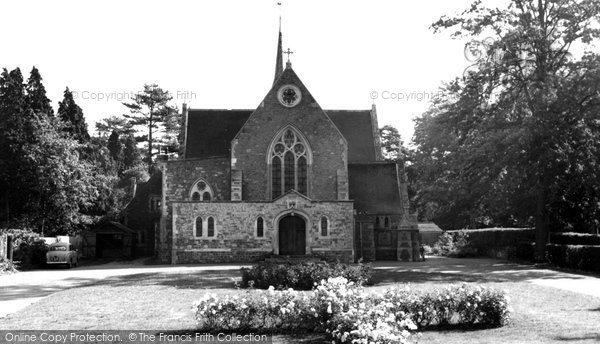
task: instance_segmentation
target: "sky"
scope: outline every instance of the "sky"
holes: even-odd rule
[[[114,1],[12,0],[0,2],[3,31],[0,67],[11,69],[19,67],[27,78],[32,67],[36,66],[41,72],[48,94],[56,111],[66,86],[72,90],[84,112],[91,134],[96,135],[94,122],[109,116],[128,112],[122,104],[146,84],[155,83],[169,91],[178,107],[186,103],[192,108],[255,109],[271,87],[274,75],[279,15],[282,15],[283,49],[292,49],[291,61],[295,71],[323,109],[367,109],[376,104],[380,127],[387,124],[398,128],[405,142],[410,141],[414,131],[413,119],[427,110],[429,100],[436,95],[441,84],[461,76],[470,63],[464,56],[465,41],[453,40],[448,33],[434,33],[429,26],[444,14],[453,15],[469,7],[471,0],[369,1],[284,0],[279,7],[276,0],[172,1]],[[483,1],[493,6],[500,0]]]

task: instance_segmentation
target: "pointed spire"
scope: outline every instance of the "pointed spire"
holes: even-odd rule
[[[274,79],[274,83],[276,82],[283,72],[283,56],[282,43],[281,22],[281,15],[279,18],[279,30],[278,43],[276,61],[276,66]]]

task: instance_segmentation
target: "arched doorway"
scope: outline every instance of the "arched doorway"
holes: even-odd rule
[[[302,217],[293,215],[287,215],[279,220],[279,255],[306,255],[306,222]]]

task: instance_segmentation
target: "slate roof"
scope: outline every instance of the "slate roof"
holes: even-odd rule
[[[348,164],[349,184],[349,198],[354,201],[354,206],[358,214],[402,214],[403,210],[400,195],[398,181],[398,173],[395,163],[369,163],[365,164]]]
[[[441,228],[440,228],[434,223],[418,223],[418,228],[420,232],[443,232]]]
[[[372,123],[371,122],[371,114],[370,110],[325,110],[326,113],[338,128],[342,134],[346,139],[348,143],[348,163],[359,162],[372,162],[376,161],[375,152]]]
[[[188,114],[187,135],[186,139],[185,156],[186,159],[195,158],[206,158],[220,156],[229,156],[230,145],[232,140],[254,110],[233,110],[189,109]]]
[[[231,141],[244,124],[254,110],[229,110],[207,109],[189,109],[188,114],[187,134],[185,152],[185,159],[218,157],[222,156],[229,156],[230,146]],[[372,130],[370,110],[324,110],[348,141],[348,162],[376,162],[374,142],[372,135]]]
[[[95,228],[95,232],[100,233],[113,233],[118,232],[126,234],[136,234],[136,232],[128,227],[118,222],[113,221],[109,221],[109,222],[104,223]]]

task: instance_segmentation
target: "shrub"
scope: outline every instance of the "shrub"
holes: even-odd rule
[[[550,233],[550,243],[554,244],[563,245],[600,245],[600,235],[570,232],[564,232],[560,233]]]
[[[242,268],[242,287],[252,287],[262,289],[266,289],[272,286],[279,290],[291,288],[298,290],[310,290],[321,281],[334,277],[344,277],[353,282],[360,284],[369,283],[372,275],[371,266],[366,264],[351,265],[339,263],[313,262],[306,261],[298,262],[274,263],[265,261],[257,264],[250,268]]]
[[[16,266],[15,265],[12,261],[6,260],[0,260],[0,275],[5,274],[17,272]]]
[[[272,333],[279,332],[317,331],[327,333],[334,343],[408,343],[412,336],[410,331],[416,330],[418,325],[424,328],[457,325],[469,328],[475,325],[500,326],[508,323],[511,311],[508,298],[504,292],[489,288],[467,286],[451,286],[445,289],[426,293],[414,292],[407,288],[389,289],[382,294],[370,295],[364,293],[363,288],[344,278],[332,278],[320,283],[312,292],[298,292],[293,290],[277,291],[271,286],[268,291],[258,291],[246,292],[243,297],[235,296],[225,296],[221,298],[211,294],[196,302],[192,308],[198,323],[199,330],[251,331]]]
[[[560,267],[564,267],[573,269],[595,271],[600,271],[600,246],[596,245],[565,245],[547,244],[547,257],[550,262],[551,263]]]
[[[485,228],[483,229],[475,229],[451,231],[445,232],[439,239],[434,248],[440,254],[453,257],[486,256],[508,258],[515,257],[518,243],[524,241],[534,241],[534,230],[527,228]]]
[[[475,256],[477,252],[471,246],[469,242],[469,234],[465,231],[458,231],[453,233],[446,232],[440,236],[438,240],[434,246],[434,251],[436,251],[440,254],[444,256],[452,257],[456,257],[460,258],[463,257]]]
[[[18,268],[21,270],[26,270],[44,266],[46,262],[46,252],[48,251],[48,247],[44,240],[37,233],[27,230],[11,230],[7,233],[13,236],[13,247],[15,247],[13,254],[13,261],[18,262]]]

